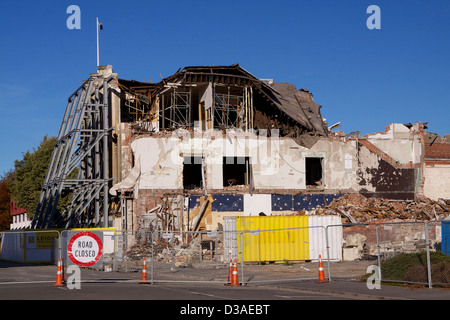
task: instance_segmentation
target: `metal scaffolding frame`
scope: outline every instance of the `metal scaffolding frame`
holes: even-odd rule
[[[241,128],[245,120],[244,117],[245,105],[244,107],[245,100],[245,96],[231,95],[230,93],[230,89],[228,86],[228,93],[222,94],[217,92],[213,88],[213,105],[214,113],[213,115],[214,119],[215,127],[221,129],[237,128]]]
[[[191,92],[180,92],[175,89],[171,92],[170,101],[170,106],[165,109],[169,111],[169,118],[165,118],[169,121],[169,128],[172,127],[176,128],[180,127],[185,128],[191,128]]]
[[[93,227],[100,226],[103,217],[103,227],[108,227],[108,193],[109,181],[113,179],[109,178],[108,135],[113,128],[109,125],[108,104],[108,84],[114,77],[107,78],[91,76],[69,97],[68,102],[47,173],[42,189],[31,227],[35,229],[82,227]],[[62,213],[57,212],[57,206],[63,190],[72,191],[72,200]],[[69,175],[73,172],[78,167],[78,179],[69,179]]]

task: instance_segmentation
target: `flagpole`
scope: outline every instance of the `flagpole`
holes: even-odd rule
[[[97,69],[99,66],[99,30],[98,17],[96,18],[96,22],[97,38]]]

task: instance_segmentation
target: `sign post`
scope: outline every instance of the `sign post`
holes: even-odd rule
[[[75,233],[70,239],[68,243],[67,249],[67,253],[70,260],[75,264],[82,267],[89,267],[94,265],[99,262],[102,256],[103,252],[103,246],[102,241],[98,235],[92,232],[84,231]]]

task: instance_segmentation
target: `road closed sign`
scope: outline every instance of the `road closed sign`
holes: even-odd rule
[[[103,246],[102,241],[98,235],[92,232],[85,231],[81,232],[78,232],[72,235],[68,243],[67,249],[67,253],[70,260],[75,264],[82,267],[87,267],[92,266],[98,262],[102,256],[103,252]]]

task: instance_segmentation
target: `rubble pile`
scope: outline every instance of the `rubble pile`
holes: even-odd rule
[[[152,247],[150,243],[140,244],[142,243],[138,243],[134,245],[133,245],[126,253],[128,259],[130,260],[134,260],[141,261],[145,257],[151,256],[152,252]]]
[[[436,201],[428,199],[423,201],[401,200],[391,200],[379,198],[368,198],[360,194],[348,194],[336,199],[335,199],[328,205],[323,208],[319,208],[311,212],[299,212],[299,214],[322,215],[339,214],[343,218],[343,222],[354,223],[362,223],[377,220],[415,220],[419,221],[438,220],[446,218],[450,213],[450,201],[442,199]]]
[[[199,237],[195,237],[186,244],[184,244],[175,237],[174,242],[163,239],[154,239],[154,244],[137,242],[127,252],[128,259],[133,261],[142,261],[144,257],[152,256],[152,249],[154,250],[153,255],[155,261],[169,264],[173,262],[175,267],[196,267],[200,261],[204,259],[208,260],[210,253],[207,249],[200,249],[200,241]]]

